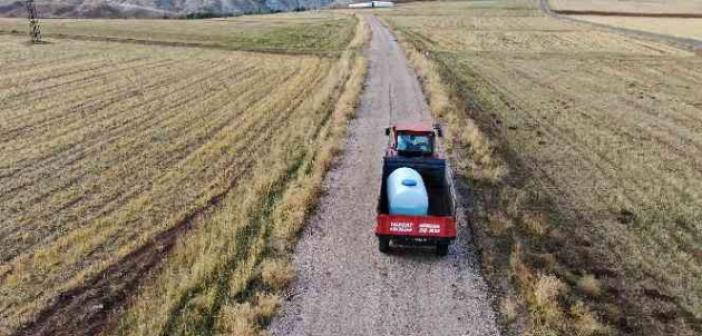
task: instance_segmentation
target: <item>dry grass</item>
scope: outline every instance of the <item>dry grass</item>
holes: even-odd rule
[[[233,305],[229,305],[222,308],[217,320],[216,333],[222,335],[234,335],[238,336],[263,335],[260,328],[260,324],[270,319],[281,305],[281,298],[275,294],[265,293],[258,293],[252,302],[246,302]]]
[[[457,118],[445,117],[449,124],[472,124],[492,150],[475,151],[475,146],[452,146],[455,167],[471,167],[470,161],[507,162],[502,174],[483,174],[479,168],[458,170],[472,186],[477,205],[471,216],[487,275],[499,290],[515,297],[530,312],[540,301],[535,299],[540,277],[557,277],[566,287],[577,287],[583,274],[593,274],[602,287],[598,296],[583,290],[564,290],[542,315],[529,315],[526,321],[518,320],[510,326],[519,333],[546,334],[607,333],[610,325],[622,334],[698,334],[702,327],[702,282],[692,280],[702,277],[702,261],[697,255],[702,235],[699,219],[702,215],[702,132],[702,91],[697,89],[702,81],[702,59],[692,53],[663,43],[639,40],[589,26],[555,20],[537,11],[536,1],[411,3],[380,13],[413,49],[410,53],[433,61],[430,66],[414,61],[443,80],[444,95],[455,107]],[[578,302],[582,302],[582,309],[570,310]],[[601,326],[588,328],[594,320]]]
[[[519,312],[518,313],[519,305],[513,297],[503,297],[500,302],[499,309],[500,307],[500,313],[507,321],[512,322],[516,320],[518,316]]]
[[[702,1],[698,0],[628,0],[624,1],[618,0],[549,0],[551,7],[557,10],[593,11],[636,13],[698,13],[702,14]]]
[[[30,55],[21,37],[5,37],[0,43],[0,130],[0,222],[0,334],[9,333],[49,304],[60,293],[78,287],[162,233],[184,223],[183,232],[161,267],[142,275],[144,286],[127,309],[116,331],[121,334],[187,333],[210,330],[220,325],[220,311],[249,302],[256,308],[255,330],[277,306],[272,297],[256,296],[265,287],[256,280],[260,262],[269,255],[284,259],[286,251],[279,252],[272,246],[274,232],[291,242],[312,205],[358,95],[365,64],[358,51],[364,42],[366,29],[358,29],[360,36],[350,43],[348,39],[333,42],[348,44],[338,58],[274,55],[185,48],[61,40],[32,48]],[[354,30],[353,19],[338,19]],[[287,28],[291,33],[301,25],[292,25]]]
[[[422,84],[430,106],[431,111],[435,118],[444,122],[447,126],[445,131],[447,150],[466,151],[471,154],[453,157],[454,169],[478,179],[485,179],[491,181],[498,181],[506,172],[506,168],[502,161],[492,155],[494,147],[483,133],[471,119],[463,118],[463,113],[453,102],[445,83],[441,79],[435,65],[420,51],[406,41],[403,36],[399,36],[402,45]]]
[[[293,279],[295,275],[295,270],[290,262],[277,259],[273,260],[266,260],[261,265],[261,275],[263,283],[268,286],[277,289],[285,288]]]
[[[612,26],[661,34],[669,35],[682,38],[692,38],[702,41],[702,19],[696,18],[659,18],[637,17],[596,16],[575,15],[573,17],[583,20]]]
[[[121,335],[151,335],[155,329],[170,334],[228,332],[226,328],[219,331],[216,326],[221,324],[218,312],[245,304],[251,300],[251,294],[261,290],[277,290],[288,282],[293,274],[289,262],[283,261],[292,250],[293,243],[317,197],[323,177],[340,145],[345,133],[345,127],[354,110],[365,75],[366,63],[359,51],[368,39],[368,29],[363,21],[358,26],[357,35],[341,58],[327,74],[325,82],[301,111],[326,111],[328,117],[322,118],[312,115],[304,120],[305,126],[291,127],[286,130],[310,135],[316,134],[315,138],[302,138],[306,145],[295,142],[274,143],[267,159],[263,160],[250,179],[253,188],[231,193],[224,202],[225,207],[215,214],[209,225],[201,225],[182,241],[164,269],[143,287],[114,332]],[[236,317],[231,321],[244,330],[259,331],[260,324],[268,322],[260,312],[260,302],[253,301],[253,310],[259,309],[249,318]],[[202,315],[191,308],[189,302],[208,296],[217,298]],[[282,166],[278,155],[301,155]],[[221,248],[213,248],[212,241],[217,241]]]
[[[234,306],[228,306],[223,308],[221,314],[221,318],[218,319],[219,322],[217,327],[220,333],[224,335],[256,336],[259,335],[258,326],[256,322],[257,313],[254,308],[253,309],[249,303],[245,303]]]
[[[42,35],[50,40],[66,38],[103,41],[104,40],[138,43],[216,48],[234,50],[267,51],[286,53],[309,53],[314,54],[339,53],[344,50],[353,36],[353,25],[351,16],[332,12],[305,12],[268,15],[242,16],[234,18],[199,20],[106,20],[84,19],[47,19],[41,21]],[[27,24],[25,19],[0,18],[0,33],[12,33],[26,36]]]
[[[563,319],[561,315],[562,313],[558,303],[559,297],[568,287],[556,277],[552,275],[546,275],[540,274],[533,284],[533,288],[527,292],[527,300],[533,320],[535,324],[536,334],[541,334],[543,329],[556,329],[556,324],[560,323]]]
[[[590,296],[594,297],[599,296],[602,292],[602,287],[601,283],[597,280],[595,276],[590,274],[586,274],[580,278],[577,282],[577,288],[581,291]]]
[[[573,327],[573,334],[577,336],[606,335],[610,335],[614,334],[614,330],[609,327],[602,325],[591,311],[581,302],[578,302],[570,308],[570,314],[574,320]]]

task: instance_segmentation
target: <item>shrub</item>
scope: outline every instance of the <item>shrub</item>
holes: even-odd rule
[[[275,289],[281,289],[289,285],[289,283],[295,278],[295,270],[288,260],[277,259],[268,259],[261,263],[261,276],[264,283],[269,286]]]
[[[596,279],[593,275],[587,274],[579,279],[577,283],[577,288],[582,292],[592,297],[598,297],[601,293],[601,285],[600,281]]]

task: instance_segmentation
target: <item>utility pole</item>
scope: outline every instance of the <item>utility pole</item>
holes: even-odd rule
[[[41,43],[41,34],[39,24],[38,16],[34,0],[26,0],[25,4],[27,9],[30,29],[30,38],[32,43]]]

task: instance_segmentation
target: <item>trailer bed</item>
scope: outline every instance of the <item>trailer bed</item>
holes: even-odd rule
[[[385,157],[383,165],[383,171],[377,213],[377,223],[375,233],[379,240],[380,251],[387,252],[390,241],[401,244],[437,245],[438,254],[446,254],[448,245],[456,236],[455,215],[455,204],[451,187],[446,174],[446,163],[445,159],[429,158]],[[427,216],[416,216],[394,215],[389,213],[389,202],[386,190],[387,178],[395,169],[402,167],[406,167],[414,169],[421,175],[427,190],[429,205]]]

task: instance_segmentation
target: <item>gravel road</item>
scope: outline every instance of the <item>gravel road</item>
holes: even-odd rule
[[[328,174],[324,185],[326,192],[304,231],[295,252],[294,260],[299,277],[292,287],[290,297],[268,329],[274,335],[468,335],[498,335],[487,287],[482,278],[467,228],[462,223],[458,240],[451,246],[448,257],[436,257],[433,249],[405,249],[386,256],[379,252],[374,234],[375,212],[381,176],[381,160],[387,141],[383,130],[390,122],[430,120],[430,114],[418,81],[393,35],[374,16],[368,16],[373,35],[368,52],[370,67],[365,90],[356,118],[350,124],[345,151]]]

